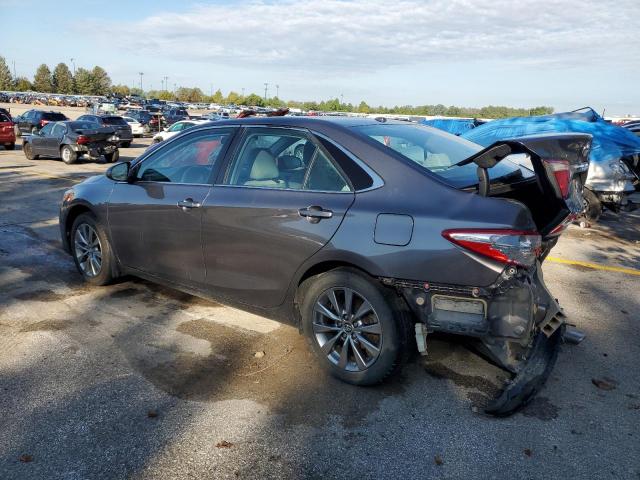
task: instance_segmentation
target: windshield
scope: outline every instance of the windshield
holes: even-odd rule
[[[462,166],[456,164],[483,149],[481,146],[458,137],[436,129],[424,126],[412,124],[383,124],[378,124],[355,127],[356,130],[368,136],[400,154],[407,159],[442,178],[448,183],[457,188],[464,188],[473,186],[478,184],[476,165],[473,163]],[[521,167],[515,163],[505,159],[489,171],[492,182],[509,176],[513,180],[528,178],[534,174],[525,167]]]

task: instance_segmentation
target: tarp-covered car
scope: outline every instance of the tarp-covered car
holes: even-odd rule
[[[640,138],[634,135],[630,130],[619,127],[606,121],[591,108],[575,111],[541,116],[517,117],[492,121],[464,133],[461,136],[480,145],[487,146],[497,141],[519,137],[544,133],[564,133],[573,132],[588,133],[593,137],[590,155],[590,165],[585,187],[585,214],[589,220],[594,221],[599,217],[603,205],[615,211],[625,207],[633,208],[627,197],[637,189],[640,172]]]

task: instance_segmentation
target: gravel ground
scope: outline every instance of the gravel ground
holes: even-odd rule
[[[354,388],[331,379],[318,369],[298,330],[133,278],[101,289],[82,284],[70,258],[60,250],[56,211],[63,191],[75,182],[106,169],[106,164],[89,162],[68,166],[54,160],[29,161],[18,151],[0,151],[0,453],[0,479],[193,478],[588,478],[640,478],[640,379],[635,366],[640,355],[638,275],[548,262],[544,268],[547,284],[558,297],[571,321],[588,334],[580,346],[563,346],[556,368],[543,392],[524,411],[503,420],[487,417],[477,408],[498,392],[506,376],[449,337],[430,337],[428,358],[414,358],[397,378],[378,388]],[[640,217],[636,214],[608,215],[592,230],[570,229],[551,255],[615,267],[640,268]],[[133,158],[145,148],[148,139],[122,150],[122,158]]]

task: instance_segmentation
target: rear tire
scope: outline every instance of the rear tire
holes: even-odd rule
[[[122,143],[122,147],[127,148],[129,148],[130,147],[132,142],[131,141],[127,141]]]
[[[597,222],[602,213],[603,208],[601,203],[598,197],[594,192],[587,188],[583,188],[584,206],[585,206],[584,215],[585,220],[589,224]]]
[[[323,368],[332,375],[348,383],[356,385],[370,385],[379,383],[401,367],[408,355],[408,319],[394,293],[386,291],[381,285],[356,270],[341,268],[309,278],[300,286],[302,299],[300,307],[303,331]]]
[[[71,147],[67,145],[63,145],[61,149],[61,157],[64,163],[69,165],[75,163],[77,159],[77,154]]]
[[[77,269],[87,283],[100,286],[110,284],[118,275],[117,262],[114,255],[105,230],[91,213],[83,213],[76,218],[70,231],[70,247]]]
[[[117,162],[119,158],[119,150],[117,149],[111,153],[107,154],[104,155],[107,162],[112,163]]]
[[[24,143],[23,145],[23,149],[25,156],[28,160],[36,160],[40,157],[39,156],[34,154],[32,145],[29,143]]]

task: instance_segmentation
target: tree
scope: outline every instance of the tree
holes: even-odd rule
[[[22,92],[26,91],[30,91],[34,88],[33,87],[30,81],[25,77],[16,77],[14,87],[16,91]]]
[[[49,93],[53,92],[52,77],[51,72],[46,64],[41,64],[38,68],[34,76],[33,88],[38,92]]]
[[[111,80],[106,71],[102,68],[98,66],[94,66],[91,74],[93,78],[93,89],[92,93],[95,95],[103,95],[107,94],[110,90],[111,84]]]
[[[357,111],[360,113],[370,113],[371,109],[368,104],[364,101],[361,101],[358,107]]]
[[[113,85],[110,90],[112,94],[114,94],[120,96],[126,96],[130,95],[131,91],[129,87],[127,85],[123,85],[119,84],[120,85]]]
[[[241,96],[236,92],[232,91],[227,95],[226,99],[226,103],[229,104],[238,104],[241,100]]]
[[[253,93],[244,98],[242,105],[252,106],[256,106],[260,107],[264,106],[264,102],[263,98],[259,96],[254,93]]]
[[[9,69],[4,58],[5,57],[0,56],[0,90],[11,90],[13,85],[13,80]]]
[[[64,94],[72,94],[74,89],[73,82],[73,77],[70,70],[65,63],[59,63],[55,68],[52,76],[53,90],[54,92]]]
[[[88,70],[81,67],[76,70],[75,80],[76,92],[83,95],[92,95],[94,91],[93,77],[92,73]]]
[[[225,99],[220,89],[218,89],[211,98],[212,102],[218,104],[223,104]]]

